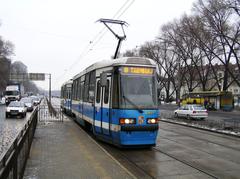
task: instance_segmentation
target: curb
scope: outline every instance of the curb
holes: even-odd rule
[[[168,123],[175,124],[188,127],[192,127],[193,128],[202,130],[211,132],[215,133],[222,134],[229,136],[234,136],[232,137],[240,138],[240,133],[231,132],[231,134],[229,131],[214,129],[209,128],[202,126],[204,127],[193,125],[192,125],[184,123],[173,121],[169,119],[161,119],[160,121]]]

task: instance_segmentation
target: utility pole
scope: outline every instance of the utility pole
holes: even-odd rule
[[[125,32],[123,26],[125,25],[129,25],[124,21],[109,19],[99,19],[98,21],[103,23],[114,35],[118,40],[118,42],[116,50],[114,55],[114,59],[116,59],[118,56],[121,44],[122,41],[126,39],[126,37]],[[115,33],[109,25],[108,25],[109,23],[114,24],[122,25],[121,26],[123,32],[123,36],[121,36]]]
[[[51,105],[51,74],[47,74],[49,75],[49,101]]]
[[[181,95],[181,80],[182,82],[181,77],[181,70],[180,65],[180,61],[178,58],[177,64],[178,72],[177,79],[178,77],[177,82],[177,87],[176,94],[177,92],[176,96],[177,100],[177,104],[180,108],[181,103],[180,105],[181,101],[180,103]]]

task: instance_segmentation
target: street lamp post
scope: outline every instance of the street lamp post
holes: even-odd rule
[[[177,93],[176,96],[177,100],[177,104],[180,108],[180,100],[181,96],[180,98],[181,85],[181,81],[180,66],[180,61],[178,58],[177,64],[178,72],[176,73],[178,73],[177,77],[178,81],[177,79],[177,85],[176,90],[177,88],[176,93]]]
[[[51,104],[51,74],[47,74],[49,75],[49,101]]]

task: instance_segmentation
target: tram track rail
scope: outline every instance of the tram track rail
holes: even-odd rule
[[[146,157],[144,160],[144,156],[148,155],[153,152],[158,153],[162,156],[165,156],[172,159],[169,159],[180,166],[184,166],[190,169],[190,173],[202,176],[208,178],[219,178],[219,175],[205,167],[198,164],[193,161],[189,160],[183,158],[185,157],[178,156],[170,152],[166,151],[159,146],[153,147],[150,149],[120,149],[115,147],[110,144],[97,140],[95,136],[90,132],[86,130],[79,125],[82,129],[88,133],[89,137],[93,139],[99,145],[110,155],[117,161],[127,169],[131,173],[137,178],[159,178],[158,173],[156,173],[150,169],[151,164],[156,163],[158,166],[159,159],[152,157],[152,161],[149,161],[146,162]],[[239,151],[237,148],[228,146],[223,144],[199,137],[195,136],[194,140],[203,141],[207,143],[210,143],[224,147],[230,148],[235,151]],[[167,140],[177,143],[176,141],[164,136],[161,137]],[[219,134],[215,134],[210,132],[209,134],[214,136],[219,137]],[[131,155],[138,156],[138,154],[141,154],[137,160]],[[225,136],[226,139],[232,138],[229,136]],[[177,132],[170,129],[169,132]],[[201,152],[208,153],[201,149]],[[183,135],[180,131],[178,135]],[[212,155],[211,152],[207,154]],[[198,150],[196,147],[194,150]],[[75,120],[71,117],[70,119]],[[177,144],[184,145],[179,143]],[[149,162],[149,167],[147,163],[148,163]],[[145,167],[147,164],[148,167]],[[168,175],[171,176],[171,174]],[[196,130],[198,129],[193,129]]]
[[[193,138],[197,140],[206,142],[210,143],[224,147],[226,147],[226,148],[238,151],[240,150],[237,148],[226,145],[216,142],[215,142],[211,140],[205,139],[207,138],[202,138],[194,136],[190,136]],[[163,130],[167,131],[172,132],[183,135],[187,135],[185,134],[184,134],[181,132],[174,130],[172,130],[160,129]],[[222,138],[234,141],[235,140],[237,139],[229,138],[229,136],[224,136],[224,133],[223,135],[222,133],[223,136],[221,136]],[[210,133],[212,136],[219,137],[219,133],[215,133],[210,131],[209,135]],[[168,140],[170,140],[174,142],[177,142],[168,138],[164,137],[165,138]],[[196,133],[197,131],[199,129],[193,128],[194,130],[196,129]],[[186,127],[188,127],[187,125]]]
[[[195,138],[195,139],[203,141],[217,145],[221,146],[222,147],[226,147],[224,148],[235,150],[237,152],[240,150],[232,147],[229,147],[225,145],[223,145],[216,143],[213,142],[208,140],[203,140],[199,138]],[[216,156],[218,155],[214,155],[213,153],[208,152],[205,150],[201,150],[198,148],[192,148],[194,149],[210,155],[218,157]],[[180,145],[184,145],[183,144],[176,141],[177,140],[173,140],[171,139],[166,137],[162,137],[162,139],[168,140],[172,142],[176,143]],[[163,152],[161,153],[167,153],[165,152],[161,151]],[[159,150],[161,149],[156,149]]]
[[[212,174],[209,172],[205,171],[202,169],[193,165],[187,161],[180,159],[179,158],[169,154],[166,152],[162,151],[162,150],[155,147],[154,146],[153,150],[157,151],[174,159],[192,168],[198,170],[198,171],[207,175],[210,177],[217,179],[219,178],[213,174]]]
[[[72,116],[68,116],[68,115],[63,113],[64,116],[72,120],[83,130],[87,133],[89,137],[93,140],[105,150],[114,158],[122,165],[129,170],[130,167],[130,173],[131,173],[137,178],[147,178],[151,179],[155,178],[155,177],[151,175],[146,171],[142,168],[137,165],[134,161],[130,160],[129,159],[123,152],[120,152],[120,149],[118,149],[110,144],[97,140],[95,136],[90,132],[77,123]],[[128,167],[125,166],[126,164]]]
[[[133,150],[140,151],[138,150],[148,151],[146,152],[152,151],[159,152],[181,163],[190,167],[194,170],[196,170],[212,178],[219,178],[215,176],[214,175],[203,170],[190,164],[186,161],[179,159],[176,157],[158,149],[156,147],[141,149],[120,149],[115,147],[110,144],[100,141],[96,140],[96,137],[90,132],[83,128],[77,123],[75,124],[77,124],[94,140],[105,150],[122,165],[123,165],[137,178],[146,178],[153,179],[158,177],[156,176],[154,176],[148,171],[143,167],[139,166],[135,161],[131,160],[127,153],[125,153],[129,151],[127,150],[135,151]],[[75,119],[71,117],[72,121],[73,120]]]
[[[136,176],[136,178],[156,178],[156,177],[149,173],[147,170],[140,166],[135,162],[133,160],[129,159],[128,155],[124,154],[126,153],[123,151],[127,149],[119,149],[113,146],[110,146],[110,145],[103,142],[97,141],[102,147],[106,150],[117,160],[126,166],[127,166],[128,170]],[[137,150],[135,149],[129,149],[132,150]]]
[[[148,171],[143,167],[139,166],[136,162],[130,159],[128,155],[124,153],[125,152],[120,150],[122,149],[117,149],[114,147],[112,147],[107,144],[101,143],[100,145],[111,154],[118,160],[125,163],[127,162],[129,166],[129,164],[135,168],[130,168],[130,171],[136,175],[138,179],[139,178],[156,178],[159,176],[154,176]],[[151,148],[153,149],[148,149],[148,151],[153,151],[158,152],[164,155],[169,157],[174,160],[179,162],[193,169],[193,170],[197,170],[197,171],[206,175],[211,178],[217,179],[218,177],[213,174],[202,169],[201,168],[191,164],[190,162],[186,161],[168,153],[163,151],[160,149],[156,147]],[[137,170],[138,174],[135,174],[137,173],[133,171],[136,170]],[[120,155],[121,157],[118,156]],[[133,150],[132,148],[131,150]],[[114,149],[114,153],[113,151]],[[129,170],[129,167],[128,168]]]

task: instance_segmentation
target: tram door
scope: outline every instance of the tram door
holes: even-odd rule
[[[106,85],[105,86],[101,86],[101,84],[100,79],[97,79],[96,82],[96,89],[95,108],[95,119],[94,124],[95,128],[95,132],[107,135],[111,134],[110,133],[110,112],[109,107],[110,101],[111,77],[107,77]]]

